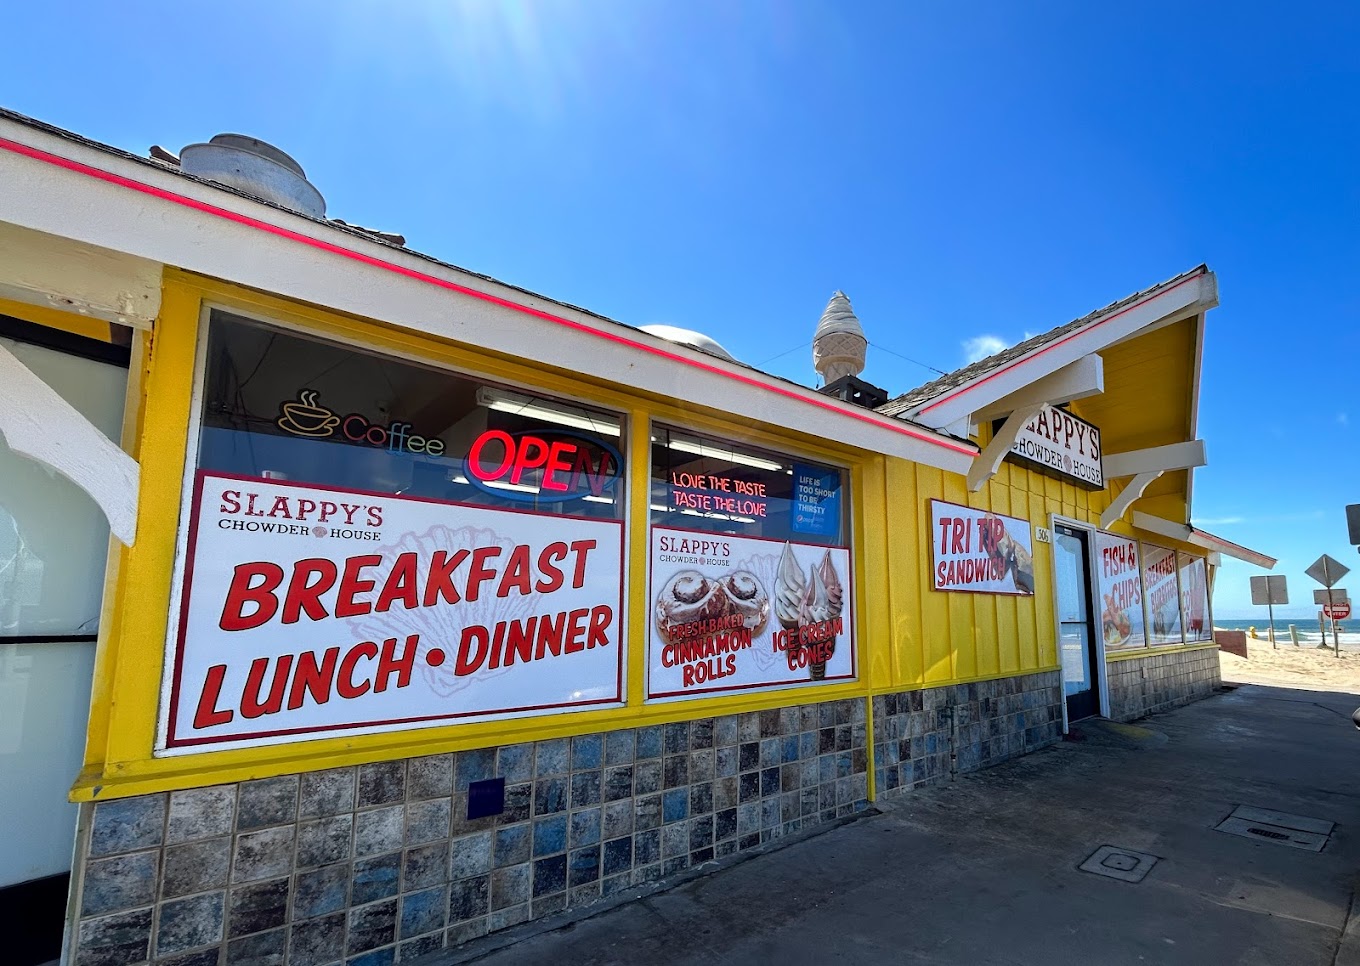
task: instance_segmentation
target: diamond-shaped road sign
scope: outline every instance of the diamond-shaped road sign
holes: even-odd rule
[[[1333,586],[1349,572],[1349,568],[1328,555],[1324,554],[1304,572],[1309,576],[1324,586],[1329,588]]]

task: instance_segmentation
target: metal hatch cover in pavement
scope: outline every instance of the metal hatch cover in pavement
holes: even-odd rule
[[[1326,845],[1334,826],[1333,822],[1248,806],[1239,806],[1214,829],[1261,842],[1320,853]]]

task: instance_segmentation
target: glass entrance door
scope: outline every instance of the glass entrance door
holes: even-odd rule
[[[1054,548],[1057,571],[1057,615],[1059,651],[1069,722],[1097,715],[1099,711],[1095,625],[1091,597],[1089,542],[1087,532],[1058,524],[1055,528]]]

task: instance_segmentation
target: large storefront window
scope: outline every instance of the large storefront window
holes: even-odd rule
[[[622,703],[624,438],[621,418],[591,408],[216,312],[208,328],[198,454],[180,578],[180,614],[171,635],[170,700],[162,712],[161,748],[177,752],[418,727],[478,718],[520,716]]]
[[[209,333],[199,468],[269,479],[298,481],[492,507],[529,508],[580,516],[618,519],[622,517],[622,423],[617,416],[456,375],[443,370],[297,334],[216,312]]]
[[[1142,582],[1139,566],[1139,543],[1134,539],[1103,531],[1096,531],[1095,538],[1097,584],[1100,596],[1100,616],[1103,640],[1107,650],[1143,647],[1147,644],[1144,615]]]
[[[651,546],[648,696],[653,699],[694,697],[707,694],[850,679],[856,675],[851,558],[847,539],[849,503],[846,473],[839,468],[655,424],[652,431]]]
[[[1213,630],[1210,618],[1209,593],[1206,562],[1204,558],[1180,553],[1178,557],[1183,621],[1186,642],[1208,641],[1213,639]]]
[[[1142,546],[1144,588],[1150,625],[1149,642],[1152,646],[1183,643],[1176,551],[1145,543]]]

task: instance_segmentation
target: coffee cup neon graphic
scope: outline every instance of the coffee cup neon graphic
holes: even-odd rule
[[[340,417],[330,410],[317,403],[318,392],[314,390],[304,390],[298,393],[298,400],[283,403],[280,408],[282,413],[275,424],[281,429],[295,435],[318,438],[331,436],[340,422]]]

